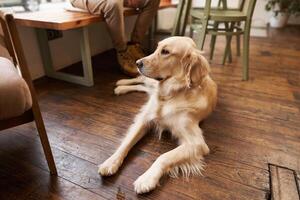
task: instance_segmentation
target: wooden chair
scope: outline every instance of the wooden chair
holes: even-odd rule
[[[179,0],[179,3],[177,7],[177,10],[174,23],[173,28],[171,35],[172,36],[184,36],[185,34],[186,27],[188,20],[189,14],[192,4],[192,0]]]
[[[11,65],[9,66],[18,66],[21,72],[23,79],[20,76],[21,83],[24,79],[27,85],[29,89],[29,100],[31,95],[32,106],[27,110],[23,113],[17,116],[11,116],[7,118],[2,118],[0,121],[0,131],[6,129],[34,121],[35,121],[45,155],[48,165],[51,174],[56,175],[57,173],[55,164],[50,146],[44,124],[38,103],[36,95],[30,75],[24,55],[23,51],[17,30],[13,15],[2,11],[0,11],[0,19],[1,25],[4,35],[3,39],[6,47],[8,50],[13,60],[13,64],[8,60],[7,60]],[[10,67],[2,64],[2,67]]]
[[[176,6],[176,4],[172,4],[170,0],[162,0],[160,4],[163,8],[177,8],[176,15],[172,29],[172,30],[163,31],[163,32],[157,30],[158,19],[158,15],[156,15],[149,30],[148,44],[149,48],[149,53],[151,53],[155,47],[154,48],[155,40],[155,34],[160,33],[165,33],[170,34],[171,32],[171,36],[181,35],[185,34],[183,32],[183,25],[185,29],[185,27],[187,22],[187,18],[189,14],[190,7],[192,0],[179,0],[179,2]]]
[[[216,9],[211,9],[211,0],[206,0],[205,7],[203,10],[191,9],[191,16],[192,19],[191,24],[191,29],[200,31],[199,37],[196,42],[199,48],[203,49],[206,34],[212,34],[211,51],[211,59],[212,57],[215,43],[216,35],[225,35],[227,39],[224,56],[223,57],[223,64],[226,60],[226,58],[231,56],[230,49],[231,40],[234,35],[238,36],[238,42],[239,40],[239,36],[243,34],[243,73],[242,80],[248,80],[249,74],[249,44],[251,23],[252,17],[256,2],[256,0],[242,0],[241,5],[238,9],[230,9],[226,8]],[[212,28],[208,26],[209,21],[215,22]],[[220,23],[225,23],[225,28],[219,28]],[[238,25],[244,22],[244,27],[242,28]],[[238,43],[238,53],[239,51],[239,41]]]
[[[149,53],[153,52],[154,48],[155,38],[155,34],[160,33],[165,33],[170,34],[171,32],[171,36],[183,36],[185,32],[187,21],[188,23],[189,12],[192,4],[192,0],[179,0],[179,2],[176,6],[176,4],[172,4],[171,1],[165,0],[167,1],[161,1],[160,5],[164,8],[175,8],[177,9],[175,18],[172,29],[170,30],[165,31],[161,32],[162,31],[157,31],[158,15],[156,15],[153,21],[152,25],[149,30],[149,39],[148,43],[149,49]]]

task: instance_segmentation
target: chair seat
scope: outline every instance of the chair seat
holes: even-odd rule
[[[26,83],[23,78],[19,75],[17,70],[11,61],[5,58],[0,57],[0,120],[6,119],[19,116],[31,108],[32,104],[32,100],[30,92],[28,87]]]
[[[248,18],[247,17],[242,11],[236,10],[212,10],[210,11],[209,20],[220,21],[244,21]],[[203,10],[197,9],[192,9],[191,11],[191,15],[193,18],[202,19],[204,16]]]

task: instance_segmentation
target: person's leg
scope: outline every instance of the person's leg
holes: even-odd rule
[[[135,8],[140,10],[140,14],[139,14],[132,34],[131,41],[128,45],[128,50],[129,52],[135,60],[141,59],[141,58],[146,56],[145,52],[144,51],[141,46],[141,43],[152,22],[152,21],[156,14],[158,9],[159,4],[160,0],[124,0],[124,6],[127,7]]]
[[[124,27],[123,3],[123,1],[121,0],[70,0],[71,4],[75,7],[86,10],[93,14],[103,15],[107,24],[108,30],[111,36],[114,46],[117,50],[122,50],[126,49],[126,39]]]
[[[127,48],[127,42],[125,34],[124,19],[124,13],[123,15],[124,9],[123,0],[71,0],[72,5],[76,7],[88,10],[90,13],[102,15],[105,19],[113,44],[117,52],[118,61],[124,73],[130,76],[136,76],[138,73],[135,63],[135,59],[131,55]]]
[[[124,9],[122,0],[88,0],[88,2],[87,6],[90,12],[94,14],[99,14],[104,16],[113,44],[117,51],[121,51],[126,49],[126,42],[127,44],[125,33],[124,22],[124,18],[123,11]]]
[[[144,6],[140,8],[141,12],[138,16],[132,35],[131,41],[137,43],[141,43],[145,35],[149,28],[152,23],[153,19],[157,13],[158,8],[159,6],[160,0],[139,0],[144,2]]]

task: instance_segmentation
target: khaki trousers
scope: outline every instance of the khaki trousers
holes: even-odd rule
[[[125,33],[124,21],[124,17],[123,13],[124,11],[124,7],[128,7],[132,8],[139,9],[139,14],[132,34],[131,41],[140,43],[143,39],[145,34],[149,28],[151,24],[153,19],[157,12],[159,6],[160,0],[70,0],[72,5],[75,7],[86,10],[93,14],[103,15],[107,24],[108,29],[112,39],[114,46],[117,50],[125,50],[127,43]]]

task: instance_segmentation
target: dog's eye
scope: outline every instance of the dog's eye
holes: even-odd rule
[[[168,50],[164,49],[162,49],[161,53],[162,55],[166,55],[170,53]]]

